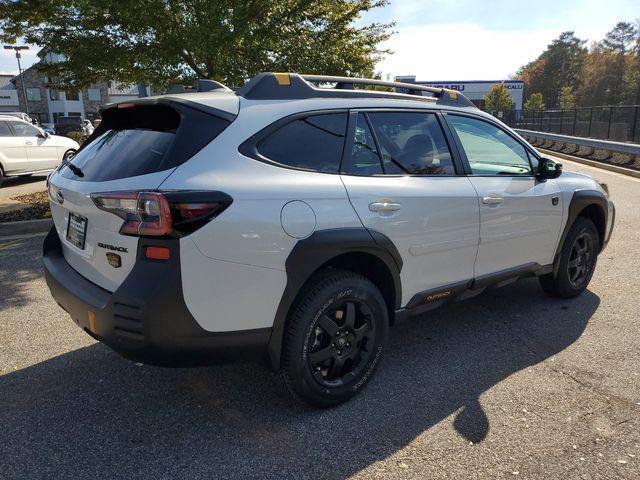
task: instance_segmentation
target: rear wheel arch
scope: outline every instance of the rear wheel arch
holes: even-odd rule
[[[368,278],[381,292],[387,304],[391,319],[394,311],[399,308],[402,294],[400,276],[402,265],[401,257],[392,242],[383,234],[356,227],[352,228],[321,230],[296,244],[286,261],[287,283],[277,310],[268,347],[268,353],[271,366],[277,371],[280,367],[283,336],[287,320],[296,301],[317,276],[328,269],[333,268],[355,272]]]

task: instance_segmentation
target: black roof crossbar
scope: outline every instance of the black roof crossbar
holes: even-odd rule
[[[214,80],[206,79],[198,79],[193,87],[186,87],[183,85],[175,85],[165,92],[168,94],[184,93],[205,92],[217,90],[232,91],[223,84]]]
[[[259,100],[280,99],[337,98],[390,98],[410,100],[422,100],[442,105],[476,108],[474,104],[459,92],[442,88],[425,86],[418,84],[349,77],[317,75],[303,75],[295,73],[278,73],[266,72],[257,75],[243,85],[236,93],[244,98]],[[395,92],[389,92],[374,90],[356,89],[355,85],[370,86],[378,86],[394,88]],[[335,83],[335,88],[316,88],[312,83],[324,84]],[[424,96],[425,92],[432,95]]]

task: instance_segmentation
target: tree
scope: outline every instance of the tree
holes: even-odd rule
[[[629,22],[618,22],[612,30],[607,33],[605,38],[602,42],[603,47],[618,53],[626,53],[629,48],[633,46],[638,36],[638,30],[637,26]]]
[[[510,92],[503,83],[496,83],[484,97],[485,107],[486,111],[497,112],[507,110],[512,108],[513,101]]]
[[[594,44],[584,64],[581,75],[581,81],[576,91],[576,96],[581,106],[593,106],[617,104],[621,101],[622,93],[622,79],[624,70],[621,68],[619,55],[605,48],[600,44]]]
[[[576,88],[578,84],[583,63],[588,52],[584,45],[584,41],[576,37],[572,31],[562,32],[558,38],[552,41],[538,58],[523,67],[518,71],[517,78],[523,80],[528,91],[539,92],[548,100],[551,105],[559,105],[559,94],[562,87],[566,85]]]
[[[559,107],[562,109],[572,109],[576,107],[576,104],[572,89],[570,86],[564,86],[561,90],[559,98]]]
[[[532,93],[529,97],[529,99],[525,102],[524,107],[525,110],[541,110],[545,108],[545,104],[543,100],[543,97],[541,93]]]
[[[282,0],[278,2],[267,0],[142,0],[133,3],[126,0],[47,0],[16,0],[0,3],[0,39],[8,43],[22,36],[26,42],[46,46],[48,51],[63,55],[61,62],[43,64],[41,69],[61,86],[83,88],[98,81],[111,80],[121,83],[148,83],[156,87],[164,87],[177,83],[188,83],[196,78],[209,78],[233,85],[241,85],[243,81],[262,71],[288,71],[348,75],[371,75],[376,62],[389,51],[380,48],[379,44],[390,37],[393,23],[355,24],[362,14],[386,4],[388,0]]]

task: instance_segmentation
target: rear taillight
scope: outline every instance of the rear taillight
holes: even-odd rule
[[[133,191],[100,193],[91,195],[94,204],[100,209],[114,214],[125,220],[120,230],[121,234],[137,236],[171,236],[178,237],[193,232],[218,215],[228,207],[232,201],[231,197],[221,192],[179,191],[161,192]]]

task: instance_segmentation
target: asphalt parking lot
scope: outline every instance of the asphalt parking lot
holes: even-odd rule
[[[544,296],[535,279],[529,279],[402,323],[391,330],[386,357],[374,381],[354,400],[333,410],[313,411],[292,402],[275,374],[251,363],[192,369],[166,369],[144,366],[126,361],[79,330],[51,298],[42,275],[40,259],[41,236],[0,242],[0,479],[51,478],[224,478],[418,478],[423,479],[514,478],[566,479],[581,478],[640,479],[640,180],[564,161],[566,170],[585,171],[608,183],[617,205],[616,227],[611,243],[601,257],[590,289],[575,300],[554,300]]]

